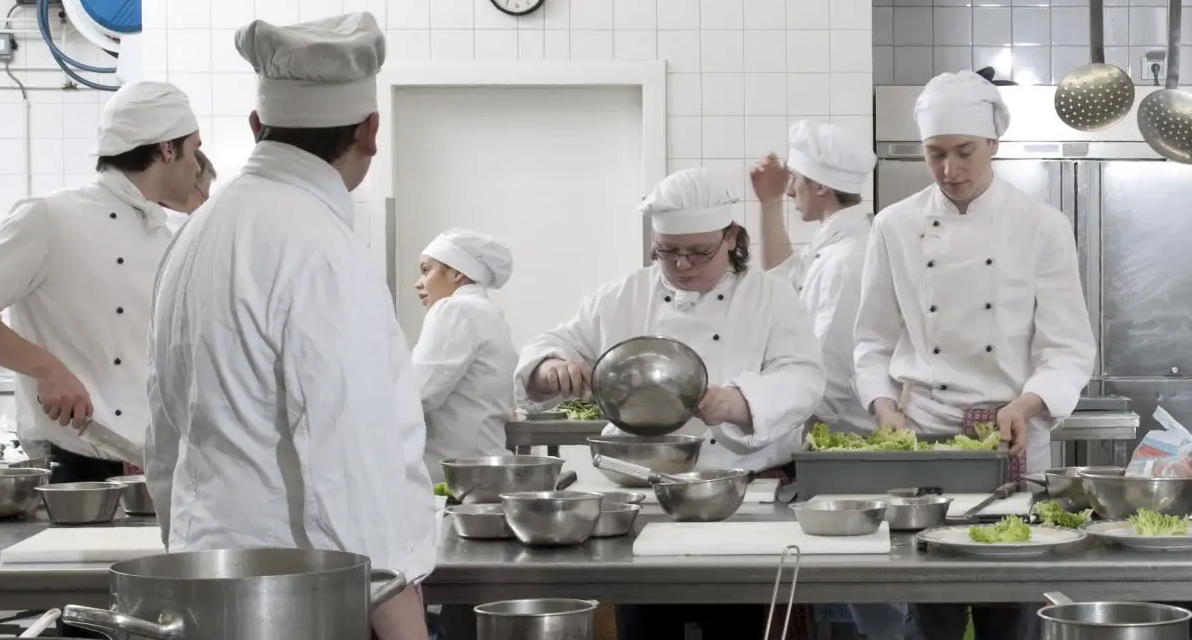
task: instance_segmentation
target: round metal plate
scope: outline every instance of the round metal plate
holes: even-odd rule
[[[1082,526],[1082,530],[1091,536],[1108,543],[1132,549],[1156,551],[1181,551],[1192,550],[1192,534],[1181,536],[1141,536],[1134,533],[1133,525],[1126,519],[1090,522]]]
[[[1039,525],[1029,525],[1031,532],[1031,539],[1025,542],[1011,543],[979,543],[971,540],[968,533],[969,525],[955,525],[928,529],[917,534],[917,539],[931,547],[935,547],[969,555],[989,557],[1023,557],[1044,555],[1059,547],[1078,542],[1086,538],[1087,534],[1083,531],[1075,529],[1068,529]]]

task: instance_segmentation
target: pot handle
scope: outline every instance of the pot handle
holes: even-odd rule
[[[1074,601],[1062,593],[1058,592],[1044,592],[1043,597],[1054,605],[1069,605],[1074,604]]]
[[[157,624],[113,611],[75,605],[67,605],[63,610],[61,620],[65,624],[106,634],[119,633],[159,640],[181,640],[184,636],[184,626],[180,617],[166,612],[162,613]]]
[[[380,605],[396,596],[406,589],[409,583],[401,572],[381,569],[372,569],[370,580],[373,584],[370,595],[371,607],[374,611]]]

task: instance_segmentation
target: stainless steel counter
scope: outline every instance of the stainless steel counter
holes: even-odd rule
[[[1192,600],[1192,553],[1143,553],[1104,548],[1090,542],[1079,548],[1039,559],[979,559],[917,550],[912,536],[898,535],[891,555],[806,556],[802,564],[796,598],[803,602],[1006,602],[1039,601],[1044,590],[1059,590],[1076,599],[1152,600]],[[574,548],[531,549],[514,542],[461,541],[444,522],[438,567],[424,587],[428,603],[471,604],[501,599],[550,596],[592,598],[609,603],[768,603],[777,564],[775,556],[633,557],[630,538],[595,540]],[[0,565],[0,608],[15,609],[57,606],[66,603],[107,606],[107,567],[94,564]],[[775,505],[745,505],[735,520],[774,520],[794,517],[786,507]],[[45,522],[0,524],[0,546],[8,546],[45,528]],[[666,518],[653,507],[647,507],[638,525]]]

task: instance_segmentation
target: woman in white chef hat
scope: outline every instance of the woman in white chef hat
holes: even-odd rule
[[[426,449],[424,459],[435,483],[443,481],[440,463],[443,459],[506,454],[504,424],[514,415],[514,398],[511,384],[517,359],[509,327],[499,307],[486,294],[507,284],[514,266],[510,248],[491,237],[469,230],[451,229],[439,235],[422,252],[416,289],[428,312],[412,357],[420,388],[427,429]]]
[[[646,334],[674,337],[699,352],[708,369],[709,386],[694,418],[677,433],[704,437],[698,467],[708,469],[736,468],[759,471],[781,479],[792,475],[790,457],[801,441],[802,426],[822,397],[825,379],[818,345],[810,320],[790,285],[750,266],[749,233],[732,219],[732,209],[737,200],[724,176],[700,168],[677,172],[663,180],[641,204],[640,212],[651,217],[654,263],[607,284],[588,295],[572,319],[531,341],[521,352],[515,381],[533,402],[548,403],[582,395],[589,384],[592,364],[606,349],[624,340]],[[659,640],[682,636],[685,622],[700,625],[706,638],[764,635],[764,606],[733,605],[714,607],[655,606],[618,608],[619,638]]]
[[[1013,453],[1007,481],[1018,481],[1023,471],[1041,470],[1050,464],[1050,428],[1073,411],[1091,375],[1096,349],[1081,285],[1073,225],[1061,211],[1039,202],[994,175],[992,160],[1011,116],[996,87],[974,72],[945,73],[928,82],[914,108],[933,184],[876,215],[866,258],[855,336],[856,389],[863,405],[876,415],[880,423],[945,436],[972,429],[980,422],[995,422]],[[1036,619],[1028,605],[973,606],[972,617],[977,640],[1031,638],[1036,631]],[[966,632],[967,604],[911,606],[922,636],[935,640],[961,640]]]

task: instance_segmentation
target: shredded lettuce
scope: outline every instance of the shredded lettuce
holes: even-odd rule
[[[1044,524],[1066,528],[1078,528],[1090,520],[1092,513],[1092,509],[1087,509],[1081,512],[1075,513],[1066,512],[1055,499],[1038,503],[1035,507],[1035,512]]]
[[[1000,435],[994,423],[976,423],[977,438],[959,435],[943,442],[920,442],[913,431],[895,429],[885,424],[868,436],[852,433],[833,433],[826,424],[821,422],[815,424],[806,438],[812,450],[817,451],[942,451],[953,450],[986,451],[996,450],[1000,441]]]
[[[1031,534],[1029,526],[1016,516],[1007,516],[997,523],[992,525],[976,525],[969,527],[969,538],[975,542],[987,544],[1025,542],[1030,540]]]
[[[1139,536],[1162,537],[1184,536],[1188,534],[1188,519],[1179,516],[1165,515],[1153,510],[1141,509],[1136,514],[1129,517],[1129,521],[1133,525],[1134,533]]]

